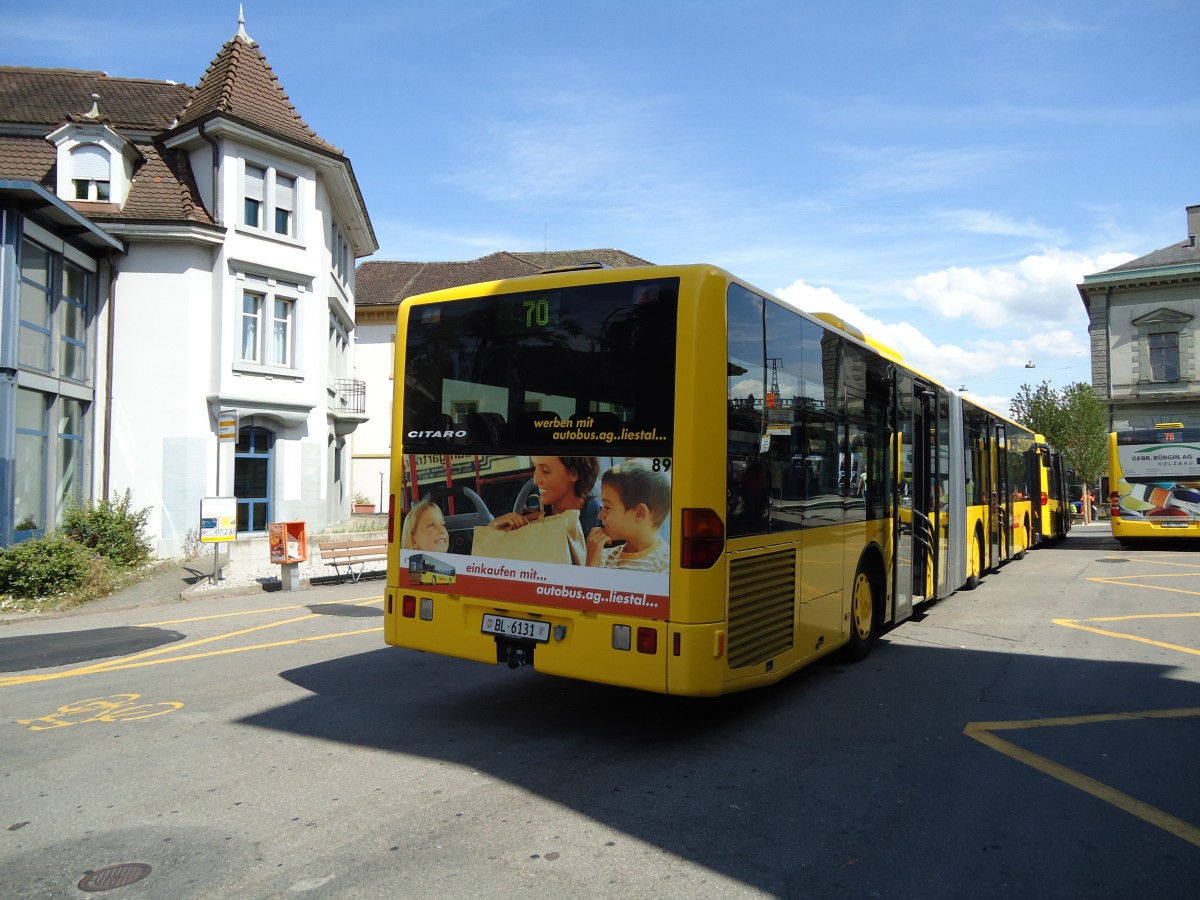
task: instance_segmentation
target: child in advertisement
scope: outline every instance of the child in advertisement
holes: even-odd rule
[[[665,468],[656,470],[648,459],[629,459],[609,469],[601,479],[600,504],[600,526],[588,532],[586,565],[646,572],[665,572],[669,570],[670,558],[669,545],[661,538],[660,527],[670,512],[671,494],[670,478]]]
[[[401,531],[401,547],[405,549],[433,552],[447,552],[449,548],[449,536],[442,511],[432,500],[427,498],[421,500],[413,506],[404,520]]]

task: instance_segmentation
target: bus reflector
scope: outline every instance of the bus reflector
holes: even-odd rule
[[[676,631],[673,635],[673,655],[677,657],[681,656],[681,633]]]
[[[657,643],[658,633],[655,628],[639,626],[637,630],[637,650],[639,653],[652,655],[657,652]]]
[[[625,625],[614,625],[612,633],[612,645],[613,649],[627,651],[631,649],[632,643],[632,631],[631,626]]]
[[[402,596],[401,613],[403,617],[410,618],[414,618],[416,614],[416,599],[414,595],[406,594]]]
[[[394,543],[395,505],[395,495],[390,493],[388,503],[387,534],[387,541],[389,544]]]
[[[714,510],[707,508],[683,508],[682,513],[682,543],[680,563],[683,568],[692,569],[710,568],[721,556],[724,550],[725,534],[723,522]]]

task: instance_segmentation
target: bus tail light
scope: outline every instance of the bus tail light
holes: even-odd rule
[[[721,556],[724,550],[725,534],[723,522],[714,510],[707,508],[683,508],[682,513],[682,532],[681,567],[688,569],[699,569],[710,568]]]
[[[637,652],[644,654],[653,655],[657,653],[658,633],[654,627],[645,627],[639,626],[637,630]]]
[[[1119,503],[1119,493],[1115,490],[1110,492],[1110,518],[1119,518],[1121,515],[1121,509]]]
[[[1042,491],[1040,495],[1040,502],[1041,506],[1046,506],[1048,503],[1048,496],[1047,492]]]
[[[416,612],[416,596],[406,594],[402,596],[401,611],[402,616],[408,618],[415,618]]]

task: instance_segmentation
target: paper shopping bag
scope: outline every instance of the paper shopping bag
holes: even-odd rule
[[[545,517],[523,527],[509,531],[487,526],[474,527],[472,555],[537,562],[565,564],[583,564],[586,556],[586,548],[577,510],[569,510],[558,514]]]

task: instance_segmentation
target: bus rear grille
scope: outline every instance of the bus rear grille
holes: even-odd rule
[[[794,641],[795,597],[795,550],[790,550],[734,559],[730,566],[728,664],[732,668],[759,664],[791,649]]]

